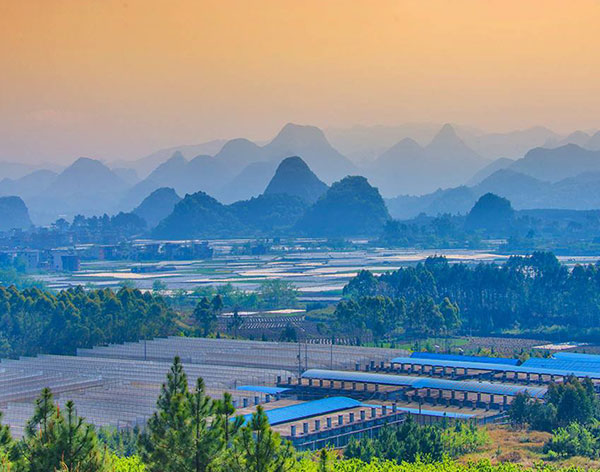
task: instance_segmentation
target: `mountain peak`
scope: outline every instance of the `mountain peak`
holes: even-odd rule
[[[321,195],[327,191],[327,185],[320,180],[312,171],[308,165],[299,156],[294,156],[283,159],[276,170],[275,174],[269,183],[264,193],[265,195],[274,194],[286,194],[299,197],[307,202],[312,203],[318,199]]]
[[[265,156],[268,160],[279,162],[283,158],[293,155],[300,155],[303,159],[319,176],[327,181],[332,181],[349,174],[354,170],[353,164],[344,156],[331,146],[322,130],[314,126],[287,123],[280,131],[273,140],[264,146]]]
[[[386,153],[392,151],[400,151],[421,152],[422,148],[413,138],[407,137],[401,140],[389,149]]]
[[[430,157],[437,161],[445,161],[451,163],[454,168],[468,168],[471,172],[476,164],[481,166],[484,162],[481,156],[469,147],[465,143],[457,134],[453,126],[449,124],[445,124],[435,136],[426,148],[425,148]]]
[[[462,141],[457,134],[454,128],[451,124],[447,123],[442,126],[442,127],[434,137],[431,142],[430,146],[436,143],[442,143],[444,144],[449,142],[453,142]]]
[[[173,188],[167,187],[162,187],[155,190],[143,200],[139,206],[132,211],[134,213],[144,219],[150,228],[157,226],[160,221],[168,216],[173,210],[175,206],[181,199]]]
[[[108,167],[100,161],[95,159],[84,157],[80,157],[74,161],[71,165],[66,168],[65,171],[69,169],[82,170],[90,170],[103,168],[108,169]]]
[[[216,159],[226,165],[229,169],[238,171],[251,163],[265,160],[262,154],[262,150],[256,143],[244,138],[236,138],[227,141],[219,152],[215,156]]]
[[[296,146],[300,145],[305,146],[311,143],[326,143],[329,147],[330,145],[321,129],[317,127],[308,125],[300,125],[292,123],[287,123],[280,131],[271,142],[270,144],[276,143],[281,144],[285,143],[287,145]]]
[[[314,236],[354,236],[378,234],[384,224],[390,217],[384,202],[377,188],[371,186],[365,177],[359,176],[348,176],[340,181],[334,183],[327,191],[306,213],[298,224],[298,228],[307,234]]]
[[[24,229],[29,228],[32,224],[29,215],[28,209],[23,200],[17,196],[8,196],[4,197],[0,197],[0,231],[4,231],[17,228]]]

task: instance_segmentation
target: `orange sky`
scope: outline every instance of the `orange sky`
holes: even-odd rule
[[[133,158],[163,146],[199,142],[213,138],[243,136],[260,139],[270,136],[288,120],[322,127],[413,122],[455,122],[493,130],[504,130],[540,124],[562,131],[600,127],[600,0],[407,0],[403,1],[271,0],[0,0],[0,160],[70,159],[82,155],[110,158]]]

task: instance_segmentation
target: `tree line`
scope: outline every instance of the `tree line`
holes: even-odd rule
[[[578,455],[593,458],[600,458],[600,402],[596,394],[592,381],[588,378],[581,381],[575,377],[569,377],[562,383],[551,383],[543,401],[536,400],[525,394],[520,394],[516,396],[509,411],[509,417],[512,424],[519,428],[528,427],[535,430],[552,432],[552,436],[544,446],[544,451],[549,459],[564,458]]]
[[[116,292],[109,289],[87,290],[80,286],[54,293],[33,287],[20,290],[14,286],[6,287],[0,286],[0,357],[14,357],[41,353],[60,354],[74,354],[77,348],[85,348],[108,343],[120,343],[158,336],[163,336],[174,333],[176,315],[160,295],[129,288],[122,288]]]
[[[407,328],[421,326],[424,315],[441,326],[441,320],[432,305],[445,306],[448,302],[459,309],[459,322],[454,327],[462,326],[463,332],[479,333],[484,335],[511,330],[522,332],[567,332],[572,336],[600,337],[600,264],[576,265],[571,269],[560,263],[552,253],[536,252],[529,256],[512,256],[504,264],[486,263],[471,265],[462,263],[452,264],[444,257],[430,257],[422,263],[377,276],[368,271],[362,271],[344,288],[344,295],[351,300],[339,308],[345,310],[350,302],[358,305],[357,312],[365,311],[373,314],[368,316],[367,324],[375,325],[381,312],[368,309],[374,302],[372,297],[382,297],[390,301],[376,304],[406,306],[405,324]]]

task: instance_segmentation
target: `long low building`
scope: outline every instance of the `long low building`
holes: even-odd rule
[[[542,387],[474,381],[463,381],[440,379],[435,378],[361,372],[337,371],[318,369],[310,369],[302,374],[302,378],[316,380],[369,384],[395,386],[414,389],[431,389],[461,392],[466,392],[513,397],[521,393],[526,393],[535,398],[542,398],[548,389]]]
[[[494,357],[476,356],[449,354],[440,353],[420,352],[414,352],[409,356],[412,358],[425,359],[454,360],[464,362],[472,362],[496,364],[507,365],[519,365],[519,359],[513,358]]]
[[[595,380],[600,380],[600,371],[582,371],[568,368],[564,369],[521,365],[512,365],[454,360],[434,358],[396,357],[391,360],[392,369],[398,369],[401,373],[407,368],[414,370],[415,366],[422,368],[428,367],[431,368],[452,369],[455,374],[459,368],[466,375],[468,375],[468,371],[485,372],[516,375],[523,374],[528,378],[533,375],[538,377],[538,381],[545,375],[548,379],[553,380],[558,377],[563,377],[573,376],[581,378],[588,377]]]

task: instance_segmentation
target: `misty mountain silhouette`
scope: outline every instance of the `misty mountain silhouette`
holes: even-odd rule
[[[0,231],[5,231],[13,229],[24,229],[29,228],[32,224],[31,220],[29,216],[28,209],[24,202],[20,197],[14,196],[8,196],[4,197],[0,197]]]
[[[133,213],[139,216],[145,220],[149,228],[153,228],[162,220],[171,214],[175,206],[181,199],[174,189],[165,187],[156,190],[146,197],[138,207],[133,210]]]
[[[448,187],[462,184],[478,170],[485,166],[486,161],[461,140],[452,126],[446,123],[439,131],[428,145],[423,147],[410,138],[405,138],[379,156],[370,168],[368,174],[385,195],[390,196],[402,193],[425,193],[441,187]]]
[[[282,129],[270,143],[266,144],[263,148],[267,159],[278,161],[289,156],[301,156],[314,172],[327,182],[331,182],[347,175],[355,170],[355,166],[344,156],[332,147],[322,130],[313,126],[306,126],[288,123]]]
[[[322,195],[326,192],[328,188],[326,184],[320,180],[311,170],[304,160],[297,156],[293,156],[285,159],[280,163],[273,177],[264,191],[264,195],[275,194],[285,194],[299,197],[308,203],[314,203]]]
[[[307,211],[295,227],[304,234],[315,236],[357,236],[378,234],[385,223],[390,217],[385,204],[377,188],[370,185],[365,177],[359,176],[348,176],[332,185],[322,197],[311,207]]]
[[[596,171],[600,171],[600,151],[591,151],[574,144],[569,144],[554,149],[540,148],[536,148],[529,151],[523,158],[518,160],[511,164],[509,168],[518,172],[527,174],[539,179],[554,182],[570,177],[576,176],[584,172]]]

